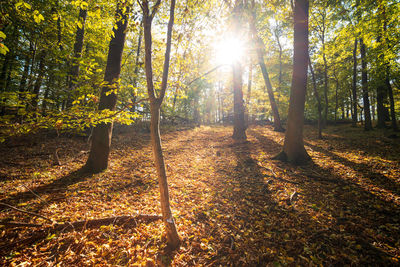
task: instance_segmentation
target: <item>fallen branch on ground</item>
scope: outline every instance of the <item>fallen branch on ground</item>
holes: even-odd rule
[[[126,215],[128,216],[119,216],[106,218],[68,222],[57,224],[52,225],[40,230],[33,232],[31,236],[27,238],[13,242],[12,244],[6,244],[0,247],[0,251],[2,251],[6,248],[15,248],[22,245],[28,245],[41,239],[44,239],[49,233],[70,231],[77,230],[87,229],[92,228],[98,228],[102,226],[110,225],[129,226],[136,226],[139,221],[145,223],[150,223],[162,219],[162,216],[158,215],[153,215],[139,214],[134,216]],[[0,222],[0,225],[10,226],[17,227],[43,227],[46,225],[39,225],[23,223],[15,222]]]
[[[42,215],[36,213],[23,210],[20,209],[5,203],[1,202],[0,201],[0,205],[2,205],[2,206],[10,208],[19,212],[24,213],[37,217],[44,219],[52,223],[54,222],[50,219]]]

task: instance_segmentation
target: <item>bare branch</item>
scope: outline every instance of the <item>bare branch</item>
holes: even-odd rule
[[[22,213],[24,213],[37,217],[39,217],[48,221],[52,223],[54,222],[50,219],[42,215],[36,213],[23,210],[20,209],[15,207],[2,202],[0,202],[0,205],[4,206]]]
[[[170,12],[170,16],[168,24],[167,39],[166,49],[165,56],[163,72],[161,87],[160,94],[158,98],[159,104],[161,104],[165,95],[168,79],[168,74],[170,62],[171,41],[174,21],[175,1],[176,0],[171,0]]]

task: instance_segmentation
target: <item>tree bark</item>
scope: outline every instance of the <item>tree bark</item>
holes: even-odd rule
[[[293,164],[302,164],[311,159],[304,147],[303,136],[304,114],[305,99],[307,86],[308,45],[308,14],[309,4],[308,0],[295,0],[294,17],[294,46],[293,65],[292,82],[290,96],[288,120],[284,143],[282,152],[278,154],[275,158],[289,162]]]
[[[318,117],[318,139],[322,139],[322,107],[320,97],[317,88],[316,80],[314,71],[312,65],[310,57],[308,61],[311,74],[313,87],[314,93],[314,95],[317,101]]]
[[[391,124],[394,131],[399,131],[399,130],[396,119],[395,106],[394,98],[393,93],[392,87],[390,83],[390,75],[388,72],[391,70],[387,70],[386,78],[385,80],[388,91],[390,103],[390,104]]]
[[[362,86],[364,110],[364,120],[365,118],[364,129],[367,131],[372,129],[370,106],[368,90],[368,82],[367,71],[366,54],[366,50],[365,45],[362,38],[360,38],[360,49],[361,55],[362,75]]]
[[[241,64],[238,60],[232,64],[233,76],[233,84],[234,106],[234,116],[233,120],[234,126],[232,138],[237,141],[242,141],[247,139],[246,133],[245,112],[244,104],[242,87],[243,83],[242,78],[243,72]],[[236,0],[234,9],[233,10],[233,15],[232,26],[234,34],[236,34],[238,38],[241,32],[241,24],[240,19],[243,15],[243,6],[242,1]]]
[[[353,57],[353,73],[352,94],[353,98],[352,105],[353,109],[352,112],[352,125],[355,127],[357,124],[357,41],[357,37],[354,42]]]
[[[274,131],[281,132],[285,131],[281,123],[279,112],[275,99],[272,87],[269,76],[264,59],[265,49],[264,43],[258,35],[255,24],[255,15],[253,9],[253,13],[251,18],[250,25],[255,40],[254,41],[256,48],[258,63],[262,72],[265,85],[266,86],[270,104],[274,120]],[[280,78],[281,80],[281,73]]]
[[[106,85],[102,87],[99,105],[98,109],[101,111],[107,109],[113,111],[116,109],[117,96],[115,92],[109,93],[108,92],[118,87],[118,80],[120,75],[122,56],[125,40],[128,21],[128,7],[123,13],[123,3],[119,2],[117,6],[116,16],[115,14],[117,28],[113,28],[113,32],[114,34],[110,42],[109,47],[107,62],[104,79]],[[97,173],[107,169],[112,135],[113,123],[104,123],[104,122],[95,126],[93,130],[91,147],[88,159],[84,168],[87,172]]]
[[[40,53],[39,60],[39,68],[35,83],[33,90],[33,92],[32,92],[34,95],[32,99],[31,104],[32,109],[36,109],[38,105],[39,96],[44,74],[45,72],[45,63],[46,53],[43,49]]]
[[[181,241],[177,232],[170,205],[167,178],[162,148],[159,128],[160,114],[160,107],[164,98],[168,80],[169,63],[170,59],[171,43],[172,30],[174,22],[175,0],[171,0],[169,21],[168,26],[166,50],[164,60],[164,65],[160,92],[158,98],[154,88],[153,77],[152,54],[152,41],[151,28],[153,19],[161,2],[160,0],[156,2],[151,11],[147,0],[142,0],[141,5],[143,12],[144,35],[145,51],[145,69],[148,93],[150,101],[151,121],[150,130],[155,164],[158,176],[160,195],[161,208],[163,217],[163,221],[165,225],[168,245],[171,249],[177,249],[180,245]]]
[[[68,91],[69,95],[67,103],[67,108],[72,105],[72,100],[74,97],[74,92],[79,75],[80,65],[80,60],[82,56],[83,44],[84,43],[85,23],[87,15],[87,9],[80,9],[78,19],[81,24],[81,27],[77,26],[75,37],[74,49],[72,63],[70,71],[70,75],[68,87]]]

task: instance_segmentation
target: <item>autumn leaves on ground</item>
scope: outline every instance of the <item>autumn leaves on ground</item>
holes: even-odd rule
[[[273,132],[271,126],[254,126],[247,131],[248,142],[238,144],[231,141],[231,127],[200,127],[192,129],[168,131],[162,135],[173,212],[182,242],[180,249],[172,253],[166,253],[162,220],[141,220],[124,224],[113,223],[96,227],[84,225],[78,229],[54,229],[46,220],[2,206],[0,216],[2,222],[10,221],[46,225],[39,227],[0,227],[0,265],[32,264],[36,266],[46,266],[52,263],[59,263],[63,266],[82,265],[127,265],[226,266],[316,265],[378,265],[387,266],[399,264],[400,256],[400,162],[400,141],[379,130],[369,132],[347,126],[329,127],[324,140],[317,140],[315,128],[306,127],[305,141],[307,150],[314,160],[307,165],[298,167],[270,159],[281,150],[284,134]],[[114,137],[110,167],[103,173],[91,176],[77,172],[86,160],[88,146],[84,139],[62,137],[34,138],[1,144],[2,156],[0,166],[1,202],[44,216],[58,223],[91,220],[123,215],[160,214],[158,187],[148,134],[130,129]],[[61,165],[55,165],[53,153],[57,149]],[[46,231],[44,236],[35,240],[35,233]]]

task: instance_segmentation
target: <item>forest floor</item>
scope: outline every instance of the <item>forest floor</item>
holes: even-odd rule
[[[271,126],[255,126],[247,130],[248,142],[237,144],[231,140],[232,127],[200,127],[188,130],[167,132],[162,135],[173,212],[182,243],[179,250],[171,254],[165,250],[164,226],[160,220],[124,225],[112,225],[55,230],[43,219],[0,206],[0,222],[12,221],[48,225],[40,227],[20,227],[0,226],[0,265],[48,266],[58,262],[61,266],[154,265],[193,266],[233,266],[326,265],[391,266],[400,264],[400,138],[391,138],[389,130],[377,130],[369,132],[346,125],[327,127],[324,140],[317,140],[315,128],[305,127],[305,146],[313,161],[303,166],[295,166],[270,159],[282,148],[284,133],[273,132]],[[87,157],[88,144],[81,138],[50,138],[36,137],[0,145],[0,202],[45,216],[59,223],[136,214],[160,214],[158,187],[148,134],[131,132],[116,135],[113,139],[109,170],[95,175],[85,175],[78,171]],[[55,165],[53,155],[57,148],[61,165]],[[46,233],[40,238],[34,237],[37,232]]]

